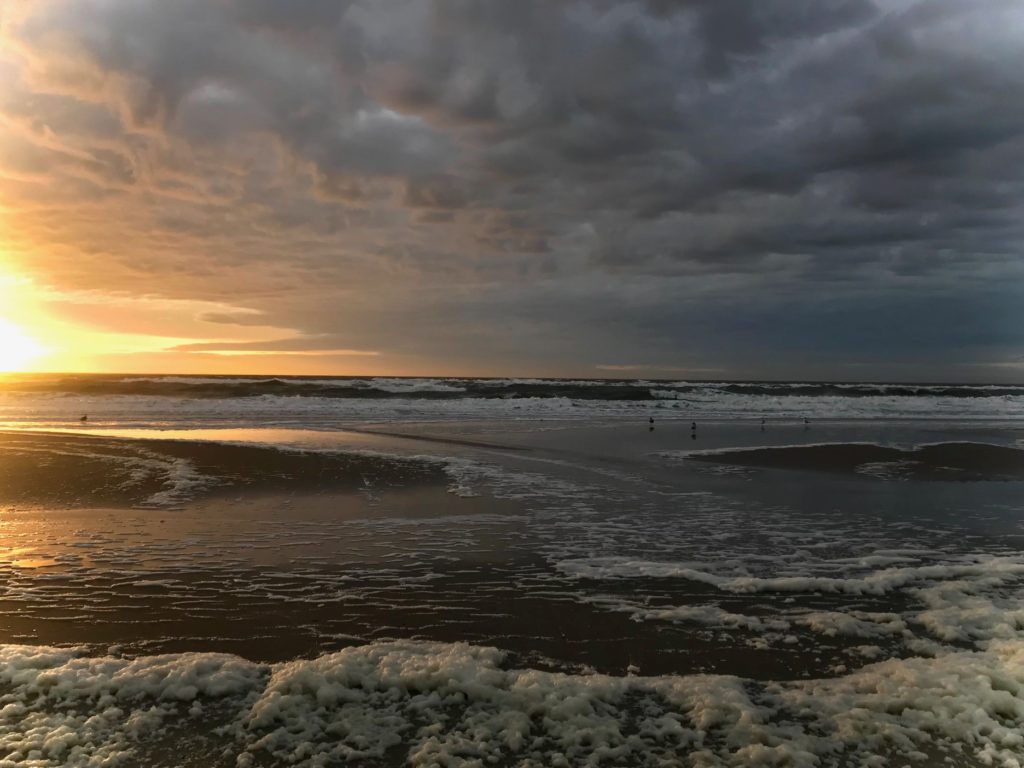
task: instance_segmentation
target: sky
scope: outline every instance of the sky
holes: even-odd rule
[[[1024,3],[1013,0],[636,0],[0,0],[0,369],[254,373],[1024,381]]]

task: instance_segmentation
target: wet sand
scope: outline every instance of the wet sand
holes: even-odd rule
[[[448,765],[468,759],[461,733],[499,733],[487,748],[497,764],[584,764],[623,734],[621,765],[672,765],[712,750],[722,764],[736,764],[744,744],[822,757],[822,765],[856,765],[894,753],[953,759],[953,764],[982,764],[958,740],[1014,744],[1004,688],[1016,684],[1024,547],[1017,433],[965,431],[867,425],[784,426],[763,432],[749,424],[701,424],[694,440],[687,424],[525,425],[513,430],[482,424],[393,426],[356,437],[409,458],[352,453],[353,437],[343,433],[288,433],[288,450],[214,442],[35,433],[0,434],[0,645],[5,691],[51,728],[97,729],[96,742],[132,749],[138,764],[280,766],[294,748],[332,754],[342,729],[353,729],[351,765],[410,765],[426,712],[438,724]],[[965,738],[942,731],[943,712],[970,712],[978,733]],[[11,742],[30,742],[16,706],[0,722]],[[520,718],[530,738],[517,747],[501,739],[509,718]],[[908,740],[863,742],[859,734],[873,722]],[[108,691],[117,692],[121,715],[93,709]],[[67,660],[54,652],[19,646],[80,646]],[[694,445],[733,451],[692,460]],[[565,721],[562,701],[582,708],[581,720]],[[273,442],[283,434],[253,430],[248,440]],[[273,714],[248,717],[257,698]],[[524,749],[536,752],[534,763],[516,763]]]
[[[189,500],[248,492],[348,491],[379,486],[442,485],[445,479],[440,469],[420,462],[355,454],[285,451],[274,448],[195,441],[161,440],[132,440],[62,433],[0,432],[0,506],[125,507],[145,505],[154,499],[174,501],[176,492]]]
[[[531,527],[523,502],[486,495],[463,499],[450,493],[451,479],[436,464],[382,457],[174,440],[137,440],[74,434],[0,434],[0,476],[0,499],[9,546],[0,556],[16,597],[0,602],[0,641],[116,645],[144,652],[222,649],[259,660],[276,661],[381,639],[407,638],[496,644],[537,665],[621,673],[631,665],[656,674],[724,670],[759,679],[825,674],[836,665],[848,665],[856,639],[797,639],[788,647],[756,648],[759,631],[733,627],[726,642],[719,630],[670,621],[636,621],[636,614],[671,617],[674,606],[715,604],[736,615],[768,618],[781,596],[734,597],[724,601],[714,589],[690,580],[571,578],[553,571],[542,553],[553,544]],[[956,463],[975,471],[994,455],[1012,470],[1020,450],[976,445],[933,446],[914,451],[850,444],[759,449],[688,458],[772,469],[846,470],[920,454],[931,459],[930,469]],[[556,465],[562,478],[600,480],[628,491],[636,481],[680,480],[682,489],[712,487],[745,500],[752,490],[740,477],[697,473],[679,478],[678,469],[653,463],[639,476],[636,453],[609,476],[605,465]],[[535,469],[551,436],[571,443],[573,451],[599,451],[601,442],[568,430],[532,434],[537,451],[507,453],[514,467]],[[451,449],[472,445],[492,455],[506,452],[502,444],[431,434],[429,440]],[[860,599],[860,611],[898,610],[897,596]],[[812,611],[830,607],[834,600],[807,597],[785,605]],[[758,482],[755,498],[768,499],[792,485]],[[770,526],[762,543],[751,529],[752,551],[763,557],[773,549]],[[649,447],[642,434],[626,442],[612,432],[609,445]],[[809,480],[806,489],[824,498],[833,486]],[[602,526],[595,520],[580,532],[592,537]],[[645,594],[643,607],[630,601]],[[518,435],[500,436],[514,445]],[[625,529],[610,535],[629,539]]]
[[[7,589],[0,597],[0,642],[83,645],[132,653],[220,651],[269,662],[308,657],[362,643],[403,638],[500,646],[529,667],[622,674],[633,666],[651,674],[727,671],[760,680],[825,674],[838,665],[856,664],[858,640],[807,638],[782,648],[755,647],[758,633],[734,626],[727,640],[714,628],[637,620],[628,602],[644,593],[649,610],[718,600],[714,590],[698,583],[599,579],[584,584],[599,600],[580,600],[580,580],[553,571],[521,500],[488,496],[460,497],[450,493],[451,479],[435,465],[411,460],[172,440],[135,440],[60,434],[0,434],[0,476],[18,481],[0,483],[0,507],[6,546],[0,553]],[[737,597],[724,603],[730,611],[768,618],[772,609],[764,598]],[[193,483],[158,507],[148,502],[181,481],[182,465],[185,461]],[[864,599],[862,609],[890,610],[894,601]],[[802,603],[809,612],[829,602],[812,598]]]
[[[1005,446],[974,443],[956,442],[905,448],[866,444],[825,444],[721,451],[716,453],[693,453],[686,458],[696,461],[739,466],[870,474],[881,477],[889,476],[902,479],[960,481],[1024,480],[1024,450]]]

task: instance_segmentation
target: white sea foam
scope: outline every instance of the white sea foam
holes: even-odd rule
[[[767,618],[728,611],[715,604],[706,603],[670,606],[653,606],[616,596],[599,594],[580,596],[581,601],[599,606],[605,609],[629,613],[631,618],[637,621],[687,622],[720,629],[741,629],[759,632],[774,631],[788,631],[791,627],[791,622],[780,618]]]
[[[219,483],[218,479],[199,473],[189,459],[166,457],[153,463],[160,475],[165,488],[149,496],[140,506],[167,507],[178,505],[193,499],[197,493]]]
[[[589,558],[562,561],[556,565],[562,572],[578,578],[605,579],[646,577],[661,578],[680,578],[713,586],[725,593],[798,592],[841,593],[852,595],[883,595],[908,586],[935,581],[969,578],[982,579],[988,586],[1013,581],[1024,575],[1024,556],[1015,555],[1001,556],[981,554],[955,557],[944,563],[879,569],[862,576],[832,577],[806,575],[771,577],[720,575],[697,569],[686,563],[657,562],[617,557]]]
[[[834,679],[760,684],[729,676],[650,677],[559,674],[506,667],[505,655],[494,648],[395,641],[356,647],[315,659],[267,666],[220,654],[184,654],[133,659],[80,657],[75,651],[21,646],[0,646],[0,752],[3,766],[133,766],[153,757],[159,737],[174,734],[178,754],[204,746],[213,755],[233,755],[238,768],[272,765],[374,764],[386,755],[403,756],[409,766],[510,764],[524,767],[597,765],[808,766],[842,764],[877,765],[949,752],[962,764],[1019,766],[1024,751],[1024,643],[1000,642],[983,651],[948,653],[939,657],[884,661]]]
[[[375,378],[368,381],[367,386],[374,389],[390,393],[408,393],[417,392],[440,393],[458,393],[467,391],[465,387],[447,380],[421,379],[410,379],[394,378],[390,379],[380,378]]]
[[[139,506],[150,507],[170,507],[190,501],[200,491],[221,482],[216,478],[200,473],[189,459],[169,456],[135,446],[132,452],[109,450],[103,444],[90,440],[79,443],[67,442],[38,445],[19,444],[7,447],[9,451],[38,457],[44,461],[46,457],[59,456],[68,458],[103,462],[118,467],[127,473],[127,479],[121,483],[121,488],[127,490],[149,482],[159,483],[162,487],[141,502]]]

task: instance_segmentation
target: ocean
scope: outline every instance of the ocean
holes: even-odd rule
[[[993,385],[512,379],[39,375],[7,376],[0,385],[0,766],[518,766],[1024,766],[1024,386]]]

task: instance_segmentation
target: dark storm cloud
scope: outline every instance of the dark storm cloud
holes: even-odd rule
[[[705,73],[715,78],[729,75],[734,68],[766,54],[771,46],[780,42],[814,38],[868,21],[878,13],[878,7],[870,0],[792,0],[788,2],[748,0],[733,0],[729,2],[708,2],[704,0],[650,0],[645,4],[653,13],[664,17],[687,13],[693,14],[700,34],[702,58]]]
[[[418,208],[454,209],[464,207],[467,201],[467,194],[457,180],[443,177],[431,179],[408,179],[405,187],[404,204],[409,207]]]
[[[1023,273],[1019,256],[1024,229],[1024,8],[1010,0],[971,3],[948,0],[528,0],[278,1],[272,0],[74,0],[5,6],[3,22],[13,76],[0,102],[7,151],[0,152],[0,173],[21,185],[6,195],[27,210],[66,210],[60,223],[25,213],[25,238],[59,246],[44,261],[50,275],[90,279],[69,254],[78,248],[126,291],[142,291],[144,263],[165,294],[225,302],[245,290],[245,306],[276,327],[296,329],[296,339],[343,336],[351,347],[511,360],[510,369],[539,360],[568,359],[567,366],[610,365],[644,345],[659,362],[742,365],[724,348],[756,348],[742,327],[794,366],[823,351],[816,333],[836,339],[828,359],[917,356],[930,365],[943,353],[965,363],[1018,359],[1023,339],[997,332]],[[931,318],[960,291],[976,331],[951,346]],[[859,309],[893,321],[868,346],[847,332]]]

